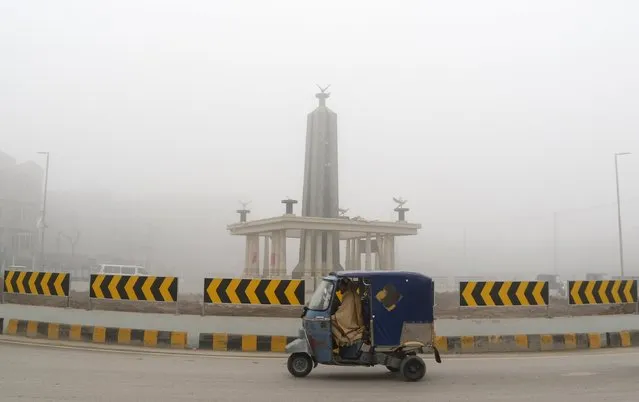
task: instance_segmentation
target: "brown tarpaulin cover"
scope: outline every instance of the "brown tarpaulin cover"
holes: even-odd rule
[[[347,346],[351,345],[356,341],[362,338],[364,327],[362,312],[362,307],[357,293],[353,290],[348,290],[343,295],[341,304],[335,314],[331,317],[332,321],[332,333],[336,341],[339,346]]]

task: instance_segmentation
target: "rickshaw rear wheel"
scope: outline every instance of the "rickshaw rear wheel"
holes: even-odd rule
[[[311,371],[313,367],[313,361],[311,357],[306,353],[295,353],[289,356],[287,364],[288,371],[295,377],[304,377],[308,375]]]
[[[421,357],[415,355],[411,355],[405,357],[402,361],[400,367],[400,371],[403,377],[408,381],[417,381],[421,379],[425,376],[426,372],[426,367],[425,363]]]

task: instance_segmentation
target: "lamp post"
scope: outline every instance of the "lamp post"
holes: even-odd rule
[[[624,155],[629,155],[629,152],[623,152],[621,153],[615,153],[615,166],[616,188],[617,201],[618,217],[618,232],[619,248],[620,270],[621,278],[625,277],[624,276],[624,270],[623,247],[623,242],[622,225],[621,218],[620,195],[619,183],[618,164],[618,157]]]
[[[46,155],[46,160],[45,179],[44,188],[43,203],[41,221],[41,230],[40,253],[40,265],[44,267],[44,248],[45,242],[46,220],[46,210],[48,187],[49,161],[50,157],[50,152],[38,152],[39,154]]]
[[[553,214],[553,262],[552,260],[553,268],[553,273],[558,276],[557,259],[557,214],[556,210]]]

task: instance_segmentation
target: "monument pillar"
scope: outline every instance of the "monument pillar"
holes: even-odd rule
[[[346,239],[345,244],[346,242],[345,249],[345,266],[347,270],[351,270],[351,239]]]
[[[247,237],[247,259],[246,264],[247,268],[246,270],[247,276],[252,277],[259,277],[259,235],[251,235]]]
[[[315,237],[315,265],[313,270],[313,274],[316,278],[321,275],[323,271],[323,247],[322,249],[323,243],[323,233],[317,230],[314,235]]]
[[[356,239],[352,239],[352,249],[351,247],[352,253],[351,257],[352,259],[352,265],[351,269],[353,270],[357,270],[357,271],[361,270],[361,264],[359,260],[359,252],[360,254],[359,245],[359,238],[354,238]]]
[[[334,233],[332,232],[327,232],[327,237],[326,260],[326,264],[324,270],[323,275],[326,275],[334,270],[335,262],[333,254],[333,246],[332,248]],[[339,243],[339,238],[338,241]]]
[[[286,234],[286,230],[282,230],[279,234],[279,266],[278,273],[280,277],[287,277],[287,257],[286,252],[287,246],[286,239],[287,241]]]
[[[384,255],[383,262],[384,264],[382,269],[385,270],[391,270],[392,262],[392,236],[388,235],[384,235]]]
[[[263,265],[262,270],[262,277],[267,278],[270,276],[270,240],[269,236],[265,236],[264,239]]]
[[[373,270],[375,271],[379,271],[380,269],[380,244],[381,246],[380,240],[379,233],[374,233],[373,235],[375,239],[375,253],[374,251],[375,256],[375,260]]]
[[[348,269],[351,271],[355,269],[355,241],[352,239],[348,239],[348,243],[350,247],[348,251]]]
[[[279,244],[280,242],[279,236],[277,232],[271,232],[271,254],[269,269],[269,277],[277,276],[280,258],[279,254],[280,252],[280,248]]]
[[[391,235],[389,237],[389,241],[390,261],[389,270],[393,271],[396,269],[395,262],[395,236]]]
[[[321,93],[315,94],[320,103],[307,117],[306,144],[302,206],[302,216],[309,217],[339,218],[338,168],[337,115],[325,105],[331,93],[326,93],[327,88],[321,89]],[[333,272],[341,270],[339,254],[339,236],[328,236],[326,231],[314,231],[304,230],[301,235],[300,244],[299,261],[292,273],[292,278],[299,278],[303,276],[316,276],[329,266]],[[329,254],[333,259],[332,263],[327,260]],[[328,248],[332,248],[331,253],[327,253]]]
[[[308,230],[304,230],[304,238],[305,248],[308,252],[304,253],[304,277],[311,277],[312,275],[312,231]]]
[[[365,270],[367,271],[371,271],[372,269],[372,244],[371,235],[370,233],[366,233],[365,254]]]
[[[251,240],[250,236],[246,236],[245,241],[245,260],[244,265],[243,276],[248,277],[250,276],[250,258]]]
[[[377,237],[377,252],[379,255],[379,271],[382,271],[386,269],[386,236],[378,232]]]

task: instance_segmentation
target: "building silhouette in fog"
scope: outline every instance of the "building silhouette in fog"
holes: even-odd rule
[[[19,265],[31,267],[35,256],[39,250],[39,233],[37,224],[41,209],[44,174],[43,169],[33,161],[19,163],[12,157],[0,151],[0,266]]]

